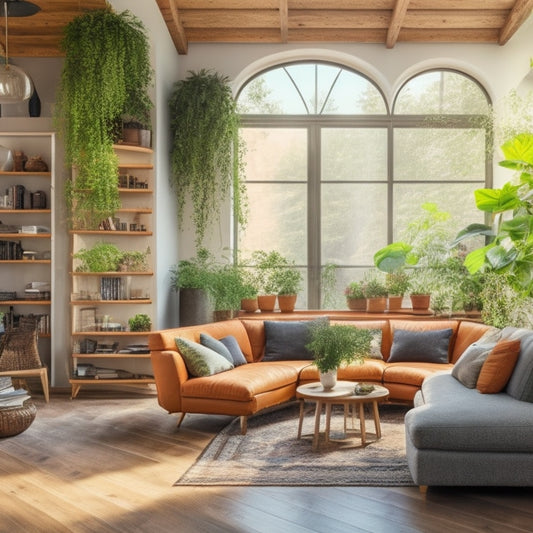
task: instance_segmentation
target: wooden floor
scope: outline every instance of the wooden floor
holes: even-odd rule
[[[217,487],[196,488],[172,486],[228,418],[188,415],[179,431],[175,429],[176,418],[159,407],[153,393],[104,392],[87,388],[73,401],[68,395],[52,394],[51,403],[46,405],[38,395],[34,397],[38,410],[37,418],[27,431],[15,437],[0,439],[0,532],[179,532],[270,532],[284,533],[325,532],[329,533],[362,532],[529,532],[533,531],[533,489],[498,489],[430,488],[425,497],[417,488]]]

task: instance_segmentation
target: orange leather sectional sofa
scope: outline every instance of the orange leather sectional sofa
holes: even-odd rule
[[[181,413],[180,424],[186,413],[221,414],[241,417],[241,432],[246,433],[247,417],[263,409],[295,399],[297,385],[318,380],[318,372],[311,360],[262,361],[265,348],[265,320],[238,318],[220,322],[156,331],[149,334],[149,344],[159,404],[170,413]],[[352,364],[338,370],[338,378],[342,380],[371,382],[384,385],[390,392],[389,401],[411,402],[425,378],[437,372],[450,369],[467,347],[481,337],[489,327],[482,324],[465,320],[418,319],[384,319],[330,321],[377,330],[381,330],[381,352],[384,359],[366,359],[362,365]],[[236,339],[248,363],[226,371],[205,377],[194,377],[190,376],[185,362],[174,340],[178,337],[199,343],[201,332],[217,339],[232,335]],[[450,328],[452,332],[449,344],[448,361],[444,363],[406,361],[389,363],[394,330],[418,331],[441,330]],[[298,319],[296,314],[288,320]]]

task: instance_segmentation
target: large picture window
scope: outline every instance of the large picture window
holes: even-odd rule
[[[360,279],[372,266],[375,251],[395,239],[424,202],[436,202],[441,210],[449,211],[458,229],[480,217],[474,203],[473,190],[491,184],[485,126],[489,105],[486,93],[475,80],[459,72],[447,70],[428,71],[412,78],[398,91],[391,111],[380,89],[364,75],[339,65],[319,62],[302,62],[275,67],[249,80],[237,96],[242,119],[242,133],[246,143],[247,184],[250,210],[249,223],[245,229],[236,227],[236,244],[242,258],[258,249],[278,251],[296,262],[304,274],[307,286],[298,299],[298,308],[319,309],[323,303],[320,285],[321,271],[328,263],[337,265],[337,307],[344,308],[343,289],[351,280]]]

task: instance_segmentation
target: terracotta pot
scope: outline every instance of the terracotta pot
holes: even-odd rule
[[[255,313],[258,309],[258,302],[257,297],[255,298],[250,298],[242,299],[241,302],[241,309],[246,312],[251,313]]]
[[[388,299],[388,310],[391,311],[398,311],[402,308],[403,296],[404,295],[400,296],[389,296]]]
[[[257,297],[258,301],[258,306],[261,312],[273,312],[275,305],[277,296],[275,295],[260,295]]]
[[[346,298],[348,308],[351,310],[356,311],[366,311],[367,304],[366,302],[366,298]]]
[[[367,298],[367,306],[366,311],[370,313],[384,313],[387,308],[387,297],[377,297],[375,298]]]
[[[281,312],[294,312],[295,305],[297,298],[296,294],[292,295],[277,295],[278,301],[278,305]]]
[[[410,297],[413,311],[417,312],[418,311],[428,311],[430,304],[430,294],[411,294]]]

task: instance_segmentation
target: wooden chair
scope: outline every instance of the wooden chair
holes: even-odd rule
[[[41,382],[46,403],[49,403],[49,386],[47,369],[41,362],[38,350],[37,339],[38,335],[37,328],[37,324],[35,320],[26,320],[20,322],[19,327],[8,329],[0,339],[0,376],[9,376],[17,380],[24,380],[31,377],[39,377]]]

